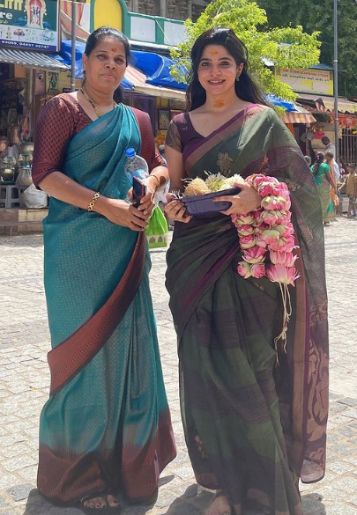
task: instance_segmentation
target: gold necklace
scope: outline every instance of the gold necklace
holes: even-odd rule
[[[104,114],[107,114],[105,113],[100,113],[97,111],[98,105],[88,94],[84,89],[82,86],[80,89],[80,91],[82,94],[90,104],[92,107],[95,113],[98,118]],[[113,110],[117,105],[115,101],[113,100],[112,105]]]

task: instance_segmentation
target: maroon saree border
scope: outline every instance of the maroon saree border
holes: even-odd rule
[[[251,104],[243,109],[226,122],[218,129],[207,136],[200,135],[193,126],[191,120],[188,121],[197,134],[199,134],[203,141],[200,146],[194,149],[186,158],[186,167],[192,167],[197,162],[215,145],[226,139],[232,132],[232,130],[237,130],[243,127],[248,114],[250,115],[261,112],[266,107],[256,104]]]
[[[50,395],[55,394],[87,364],[98,352],[103,346],[123,317],[134,298],[142,279],[144,270],[145,252],[145,235],[141,232],[138,236],[132,257],[121,279],[111,295],[98,311],[71,335],[48,353],[47,357],[51,375]]]

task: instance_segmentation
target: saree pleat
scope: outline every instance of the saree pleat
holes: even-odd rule
[[[127,497],[138,500],[148,499],[156,493],[160,472],[175,455],[170,418],[163,381],[148,277],[150,259],[146,249],[143,277],[134,297],[102,346],[98,346],[90,360],[83,363],[72,376],[53,392],[41,413],[40,428],[40,453],[38,477],[38,487],[41,493],[56,503],[71,504],[86,496],[108,491],[114,492],[121,490]],[[81,210],[52,198],[44,228],[45,250],[45,287],[52,347],[54,349],[85,325],[111,297],[113,291],[124,275],[131,260],[138,236],[127,228],[115,225],[99,215]],[[140,135],[134,116],[128,108],[121,107],[98,119],[74,136],[69,144],[63,170],[73,179],[112,198],[125,198],[130,184],[123,171],[125,148],[131,146],[140,151]],[[51,365],[60,378],[63,359],[53,359]],[[88,345],[94,345],[96,338],[88,338]],[[68,362],[73,358],[68,347]]]
[[[186,442],[197,481],[207,488],[223,490],[234,506],[262,508],[275,515],[301,515],[302,511],[297,482],[299,477],[312,481],[320,479],[324,470],[325,428],[327,416],[327,352],[326,293],[324,283],[321,211],[311,175],[293,141],[269,109],[252,106],[206,138],[196,136],[182,149],[187,177],[204,177],[206,171],[231,175],[238,172],[245,176],[258,171],[275,176],[288,184],[292,198],[293,221],[300,246],[299,268],[302,274],[295,288],[290,289],[293,311],[288,330],[287,353],[279,351],[279,365],[273,340],[280,331],[283,312],[279,286],[265,279],[242,279],[236,272],[240,254],[238,237],[229,217],[195,218],[188,224],[176,224],[172,243],[168,253],[167,287],[170,294],[170,305],[178,335],[181,404]]]

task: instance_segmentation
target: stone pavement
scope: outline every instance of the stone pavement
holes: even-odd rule
[[[71,508],[64,509],[52,506],[38,495],[35,486],[38,440],[38,419],[40,410],[48,395],[49,375],[46,362],[46,355],[49,345],[45,303],[42,282],[42,266],[43,252],[41,235],[0,237],[0,413],[0,515],[80,515],[81,511]],[[301,487],[305,515],[357,515],[357,319],[357,221],[341,218],[326,229],[327,270],[330,310],[331,370],[331,397],[328,442],[327,475],[321,483]],[[170,315],[167,306],[167,294],[164,287],[165,252],[155,250],[152,254],[153,266],[151,281],[156,311],[164,374],[178,446],[178,458],[163,472],[159,496],[155,506],[150,508],[138,507],[125,508],[122,513],[126,515],[137,515],[141,514],[196,515],[202,514],[211,499],[212,493],[197,490],[186,451],[181,426],[178,393],[176,342]]]

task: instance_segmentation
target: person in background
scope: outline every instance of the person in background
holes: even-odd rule
[[[157,188],[167,181],[167,169],[155,146],[150,120],[147,114],[114,101],[112,96],[124,76],[130,54],[128,39],[121,32],[109,27],[100,27],[88,37],[83,58],[85,80],[79,91],[57,95],[46,104],[39,115],[33,163],[33,182],[50,195],[49,212],[44,224],[45,288],[52,348],[48,355],[51,374],[50,398],[41,412],[38,481],[39,492],[56,504],[77,505],[87,513],[119,513],[121,495],[131,503],[153,503],[157,495],[159,474],[176,454],[161,368],[156,330],[148,277],[150,262],[144,232],[154,205],[153,196]],[[132,147],[146,159],[151,173],[147,180],[147,192],[137,208],[130,203],[131,184],[124,170],[127,147]]]
[[[348,174],[346,178],[346,194],[349,200],[348,208],[348,212],[347,214],[348,218],[353,218],[357,216],[357,171],[355,167],[349,165],[348,170]]]
[[[171,121],[166,140],[166,153],[172,190],[182,190],[187,180],[197,178],[205,179],[208,172],[229,177],[239,173],[244,178],[257,173],[272,176],[289,187],[292,204],[292,216],[296,232],[296,244],[300,246],[298,263],[300,276],[291,292],[293,318],[288,328],[287,353],[273,346],[283,314],[279,285],[262,276],[244,278],[236,272],[243,251],[230,215],[247,214],[261,206],[261,199],[250,183],[239,184],[240,194],[217,197],[217,201],[225,200],[231,206],[226,211],[202,218],[189,216],[183,203],[172,196],[166,207],[167,216],[175,222],[173,240],[167,255],[167,287],[178,340],[181,408],[186,442],[197,482],[203,486],[217,491],[205,515],[240,515],[251,507],[254,512],[287,515],[303,515],[298,486],[299,477],[308,482],[320,480],[324,475],[327,408],[328,343],[322,212],[314,181],[296,141],[275,112],[266,103],[265,98],[251,78],[248,69],[247,49],[231,29],[211,29],[200,35],[191,49],[192,72],[187,93],[187,111],[178,115]]]
[[[336,154],[336,147],[330,140],[327,136],[323,136],[321,140],[325,147],[324,150],[325,158],[327,154],[332,155],[332,161],[330,165],[333,169],[336,183],[339,181],[341,174],[340,167],[335,158]],[[331,159],[329,156],[329,161],[331,161]]]
[[[339,202],[338,192],[337,185],[340,180],[340,173],[339,168],[334,158],[333,152],[326,152],[324,161],[329,165],[330,169],[330,175],[332,187],[330,189],[330,195],[331,203],[328,209],[328,212],[331,213],[331,221],[336,220],[336,212]]]
[[[335,219],[335,214],[334,205],[331,198],[330,191],[331,189],[335,191],[335,185],[329,164],[325,162],[324,154],[321,152],[316,153],[316,162],[310,167],[315,183],[317,187],[318,193],[320,199],[323,221],[325,225],[328,225],[331,221]]]
[[[321,139],[322,144],[324,145],[324,152],[326,155],[326,152],[331,152],[335,158],[336,154],[336,148],[335,146],[330,140],[327,136],[323,136]]]

